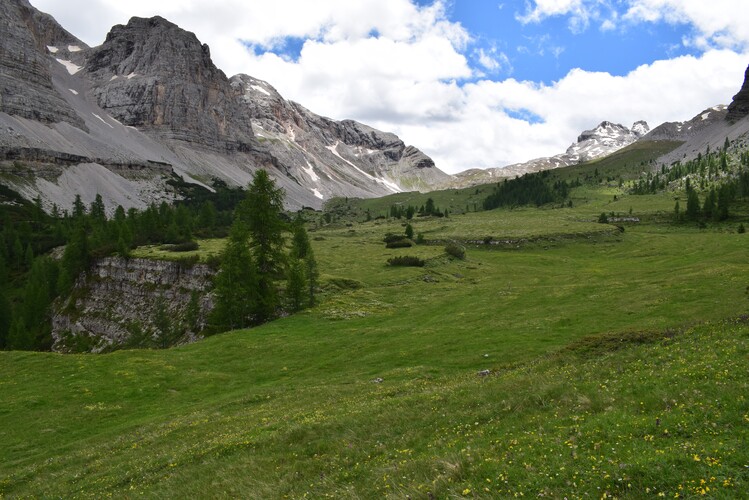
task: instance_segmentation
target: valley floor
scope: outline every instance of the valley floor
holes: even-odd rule
[[[388,232],[403,232],[400,220],[324,227],[310,233],[321,270],[324,294],[318,307],[253,330],[232,332],[166,351],[122,351],[100,356],[0,352],[0,496],[99,496],[325,498],[427,498],[544,496],[553,498],[740,497],[749,487],[749,349],[747,236],[734,230],[741,217],[705,228],[670,222],[673,199],[665,195],[636,196],[579,190],[574,208],[503,210],[412,221],[415,230],[428,240],[469,240],[466,260],[449,260],[440,244],[386,250],[381,238]],[[636,216],[640,223],[622,223],[623,229],[594,222],[601,211]],[[386,267],[388,257],[413,254],[428,261],[424,268]]]

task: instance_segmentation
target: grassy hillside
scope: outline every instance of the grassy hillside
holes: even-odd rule
[[[738,498],[749,489],[749,348],[747,235],[736,233],[736,225],[749,222],[745,211],[720,224],[673,224],[673,194],[630,196],[606,182],[574,189],[572,208],[500,210],[410,221],[428,243],[404,249],[385,249],[383,235],[403,232],[405,221],[391,220],[333,224],[310,232],[321,273],[322,295],[317,308],[257,328],[218,335],[194,344],[163,351],[121,351],[103,355],[63,355],[0,351],[0,497],[117,497],[394,498],[601,497]],[[393,268],[384,263],[397,255],[416,255],[428,261],[424,268]],[[642,222],[616,225],[595,223],[600,212],[630,214]],[[449,259],[442,250],[446,240],[458,240],[467,246],[466,260]],[[216,253],[219,241],[201,241],[201,255]]]

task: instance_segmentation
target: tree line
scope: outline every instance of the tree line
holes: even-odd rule
[[[259,254],[255,243],[251,254],[260,267],[256,274],[259,297],[265,306],[253,310],[251,323],[255,324],[277,316],[280,305],[271,277],[276,279],[285,272],[290,276],[284,293],[289,302],[282,305],[289,310],[298,310],[314,301],[313,293],[316,282],[316,266],[302,222],[287,227],[282,211],[282,194],[277,194],[260,220],[275,224],[272,231],[263,235],[257,232],[262,223],[252,214],[259,205],[252,205],[249,194],[238,188],[230,188],[220,181],[215,181],[213,192],[197,187],[191,187],[187,198],[172,205],[165,202],[151,205],[142,210],[117,207],[109,217],[100,194],[87,207],[77,195],[69,211],[53,206],[50,214],[46,214],[39,199],[30,204],[14,192],[0,186],[0,196],[13,202],[2,207],[2,229],[0,233],[0,349],[47,350],[51,348],[51,306],[57,297],[69,294],[79,276],[88,269],[94,259],[110,255],[129,257],[132,248],[148,244],[181,244],[193,242],[195,238],[223,237],[232,232],[235,242],[243,229],[234,227],[239,219],[248,226],[246,234],[264,239]],[[293,254],[298,259],[278,257],[284,238],[270,235],[279,230],[293,230]],[[211,331],[222,331],[228,324],[217,315]],[[65,245],[60,259],[53,259],[49,254],[52,249]],[[270,181],[267,173],[261,171],[256,179]],[[298,289],[307,287],[303,294]]]
[[[552,181],[552,176],[548,170],[536,173],[529,173],[513,179],[506,179],[495,186],[492,192],[483,202],[483,209],[488,210],[503,207],[511,207],[529,205],[541,206],[548,203],[564,201],[569,195],[570,188],[575,186],[563,180]]]

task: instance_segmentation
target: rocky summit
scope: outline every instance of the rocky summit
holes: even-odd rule
[[[747,67],[744,82],[741,89],[738,94],[734,95],[732,103],[728,107],[728,112],[726,118],[729,122],[733,123],[749,115],[749,67]]]
[[[482,170],[474,169],[457,174],[452,182],[453,186],[465,186],[476,185],[495,181],[504,178],[509,178],[528,173],[558,168],[588,161],[608,155],[644,137],[651,130],[645,121],[636,121],[631,128],[604,120],[597,127],[582,132],[574,143],[563,153],[550,157],[537,158],[523,163],[515,164],[504,167]]]
[[[403,143],[397,136],[351,120],[337,121],[316,115],[302,106],[284,99],[271,85],[243,74],[229,78],[213,64],[209,47],[199,41],[195,35],[162,18],[133,18],[125,25],[113,26],[102,45],[90,48],[59,26],[53,18],[34,9],[26,0],[6,0],[0,6],[0,132],[0,170],[9,185],[28,199],[40,197],[45,207],[69,208],[76,194],[89,204],[99,192],[110,210],[117,206],[142,208],[152,202],[169,201],[179,196],[167,182],[176,174],[188,182],[209,186],[217,179],[232,185],[246,186],[258,169],[265,168],[285,191],[288,208],[321,207],[324,201],[334,196],[373,197],[402,191],[431,189],[449,179],[424,152]]]
[[[4,1],[0,5],[0,78],[0,112],[46,123],[67,122],[77,127],[84,127],[83,121],[53,87],[50,66],[51,62],[47,47],[57,45],[79,47],[86,46],[59,26],[51,17],[36,10],[25,0]]]

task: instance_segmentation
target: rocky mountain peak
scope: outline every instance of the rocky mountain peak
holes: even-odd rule
[[[159,16],[150,18],[133,17],[126,25],[113,26],[102,45],[88,52],[84,70],[93,82],[92,91],[97,100],[98,105],[124,124],[156,132],[165,138],[202,146],[219,152],[232,151],[250,151],[258,148],[253,136],[250,116],[237,100],[235,92],[225,75],[211,60],[209,46],[200,43],[196,36]]]
[[[79,128],[85,128],[83,122],[53,88],[49,53],[47,47],[59,43],[85,45],[61,27],[49,16],[34,9],[27,0],[3,0],[0,4],[0,81],[0,111],[29,119],[47,123],[68,122]]]
[[[732,103],[728,107],[728,113],[726,117],[726,120],[732,123],[737,121],[749,115],[749,67],[747,67],[744,82],[741,89],[738,94],[734,95]]]
[[[87,59],[87,69],[90,74],[106,73],[108,75],[138,75],[180,77],[193,82],[208,81],[217,77],[226,77],[212,62],[208,46],[201,43],[194,34],[159,16],[149,18],[132,17],[127,25],[116,25],[109,32],[104,43],[93,51]]]
[[[620,124],[604,121],[593,129],[584,131],[578,138],[576,143],[572,144],[565,153],[569,158],[565,159],[567,164],[591,160],[613,152],[630,144],[641,137],[649,131],[649,125],[644,121],[636,121],[631,130]]]
[[[635,122],[631,128],[632,132],[639,137],[646,135],[650,130],[650,128],[646,121],[639,121]]]

